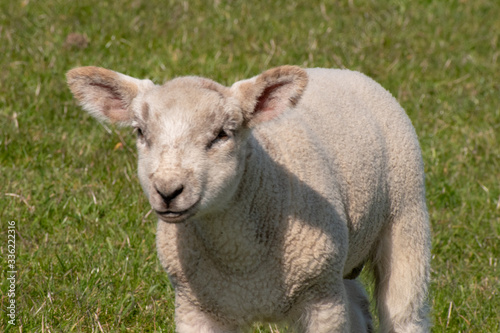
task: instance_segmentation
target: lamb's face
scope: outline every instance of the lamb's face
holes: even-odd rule
[[[244,168],[246,140],[252,127],[276,117],[289,108],[297,104],[308,82],[306,71],[294,66],[281,66],[267,71],[253,78],[237,82],[230,87],[225,87],[207,79],[195,77],[186,77],[172,80],[160,87],[147,80],[141,80],[103,68],[93,67],[75,68],[67,73],[68,83],[75,97],[85,110],[100,120],[135,127],[137,134],[137,145],[139,153],[139,177],[143,188],[153,208],[161,219],[167,222],[181,222],[193,216],[213,212],[225,206],[236,190]]]
[[[242,127],[243,115],[235,100],[231,98],[226,88],[209,81],[198,78],[180,78],[150,90],[133,104],[134,114],[132,125],[136,130],[139,156],[138,169],[140,182],[154,210],[161,219],[167,222],[181,222],[194,215],[207,213],[222,207],[232,195],[237,187],[242,170],[241,161],[244,161],[244,142],[248,131]]]

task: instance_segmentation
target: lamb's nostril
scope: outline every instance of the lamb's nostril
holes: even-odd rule
[[[168,205],[177,197],[183,192],[185,186],[181,185],[174,190],[168,193],[165,193],[157,189],[156,189],[158,194],[162,197],[163,201]]]

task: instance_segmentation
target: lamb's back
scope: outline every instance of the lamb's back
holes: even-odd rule
[[[347,70],[327,69],[308,69],[309,83],[298,105],[278,120],[256,131],[256,135],[276,161],[296,177],[299,189],[311,189],[327,202],[333,213],[325,213],[325,209],[318,209],[318,199],[311,203],[301,198],[293,198],[294,204],[304,217],[309,209],[311,219],[318,219],[315,223],[332,224],[331,233],[338,232],[342,222],[347,226],[349,234],[349,252],[344,273],[348,273],[364,261],[376,239],[373,235],[378,234],[402,201],[406,186],[423,187],[423,173],[419,147],[415,132],[407,115],[391,94],[370,78],[360,73]],[[341,221],[331,222],[332,217]],[[301,191],[293,191],[299,196]],[[412,179],[408,182],[408,173]]]

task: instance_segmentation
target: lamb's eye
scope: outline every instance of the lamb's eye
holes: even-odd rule
[[[137,127],[136,130],[137,137],[140,139],[144,138],[143,130],[139,127]]]
[[[218,140],[224,140],[229,138],[229,135],[222,129],[221,129],[216,138]]]
[[[230,137],[228,133],[222,129],[218,132],[218,133],[216,137],[208,144],[207,148],[210,149],[213,145],[218,143],[219,142],[225,141],[229,139],[229,137]]]

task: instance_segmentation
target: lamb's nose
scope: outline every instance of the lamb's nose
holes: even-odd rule
[[[156,189],[157,193],[161,196],[164,202],[167,206],[177,197],[183,192],[184,188],[185,187],[181,184],[176,187],[172,187],[175,189],[166,191],[162,189],[164,191],[162,191],[157,188]]]

